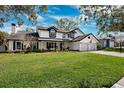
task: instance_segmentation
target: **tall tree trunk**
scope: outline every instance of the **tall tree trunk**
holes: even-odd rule
[[[122,52],[122,48],[121,41],[120,42],[120,54]]]

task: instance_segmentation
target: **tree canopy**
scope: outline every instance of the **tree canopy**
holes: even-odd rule
[[[72,30],[78,27],[78,26],[77,22],[71,19],[67,18],[62,18],[58,20],[57,19],[57,23],[56,21],[58,27],[60,27],[64,30],[63,31],[67,32]]]
[[[32,28],[27,27],[25,30],[27,32],[34,32],[36,31]]]
[[[110,32],[117,32],[122,31],[120,32],[124,31],[124,7],[123,5],[117,6],[119,5],[80,5],[82,6],[78,6],[78,8],[81,14],[86,14],[84,15],[88,16],[89,19],[94,20],[95,20],[97,26],[99,30],[98,34],[102,33],[101,32],[105,33]]]
[[[43,5],[42,6],[28,5],[0,5],[0,27],[2,27],[5,25],[3,24],[14,19],[15,20],[16,20],[19,26],[23,24],[24,24],[25,21],[22,17],[26,18],[31,24],[36,24],[38,16],[38,14],[40,14],[42,12],[47,12],[47,6]]]
[[[8,33],[0,31],[0,45],[2,45],[7,37],[8,35]]]

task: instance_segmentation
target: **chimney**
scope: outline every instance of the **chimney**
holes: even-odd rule
[[[15,34],[16,28],[16,26],[13,22],[11,25],[11,34]]]

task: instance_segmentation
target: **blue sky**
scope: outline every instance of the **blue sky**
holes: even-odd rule
[[[38,20],[37,18],[38,24],[36,25],[41,26],[53,26],[51,25],[55,24],[56,20],[57,20],[61,18],[66,18],[66,17],[68,18],[72,18],[77,17],[81,15],[78,10],[76,6],[72,5],[73,6],[69,5],[52,5],[48,6],[48,12],[46,13],[42,13],[38,15]],[[89,21],[87,25],[81,24],[79,26],[82,31],[86,33],[93,33],[95,35],[97,34],[98,30],[95,24],[95,22],[91,21],[90,23]],[[14,21],[13,19],[12,21],[5,23],[5,27],[4,28],[0,28],[1,31],[6,31],[10,33],[11,29],[11,23],[16,23],[15,19]],[[25,24],[23,26],[19,27],[18,26],[18,30],[25,29],[23,28],[27,27],[35,28],[35,26],[31,26],[29,22],[24,18],[25,20]]]

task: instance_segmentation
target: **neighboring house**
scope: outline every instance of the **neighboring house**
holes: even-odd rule
[[[71,31],[67,32],[62,31],[55,27],[54,26],[50,27],[39,27],[41,26],[36,27],[36,32],[16,32],[15,34],[15,29],[13,29],[15,25],[12,25],[12,34],[8,37],[9,47],[9,51],[21,51],[28,47],[32,47],[33,50],[34,46],[36,48],[39,50],[56,50],[54,49],[63,50],[67,49],[69,50],[86,51],[93,50],[97,50],[97,43],[99,42],[98,40],[92,33],[88,34],[83,33],[79,28],[77,28]]]
[[[121,47],[122,45],[124,48],[124,35],[117,35],[119,36],[115,36],[116,47],[117,46],[119,46],[121,42]]]
[[[115,40],[113,38],[109,37],[104,37],[106,38],[99,38],[100,44],[101,42],[102,47],[106,47],[113,48],[115,45]]]

